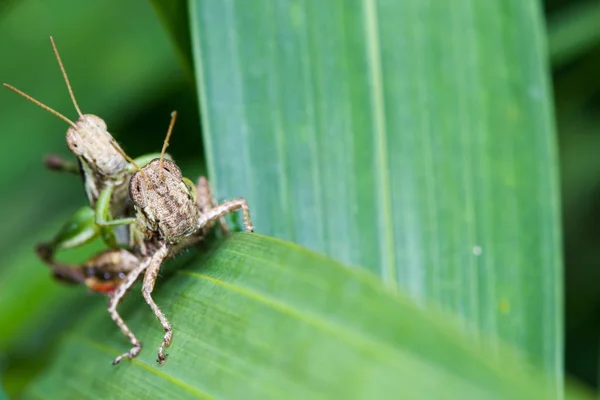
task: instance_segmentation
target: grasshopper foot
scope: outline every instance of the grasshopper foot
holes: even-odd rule
[[[159,347],[158,352],[158,356],[157,361],[159,365],[163,365],[166,360],[167,355],[169,354],[165,354],[165,347],[169,347],[171,343],[172,337],[172,330],[168,329],[170,330],[166,330],[165,337],[164,335],[163,341]]]
[[[160,366],[164,365],[164,364],[166,360],[166,356],[167,358],[168,354],[164,353],[164,350],[162,351],[161,352],[162,348],[161,348],[158,353],[158,355],[157,362],[158,362]]]
[[[141,345],[136,345],[128,352],[121,355],[115,358],[112,364],[115,365],[119,364],[124,358],[132,359],[138,355],[141,350]]]

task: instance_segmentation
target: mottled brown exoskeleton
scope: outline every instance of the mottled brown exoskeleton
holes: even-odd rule
[[[212,197],[208,179],[200,176],[195,189],[186,182],[186,189],[178,191],[177,197],[184,197],[196,203],[188,213],[195,216],[191,219],[183,217],[186,232],[171,229],[178,223],[168,215],[169,224],[154,225],[156,231],[143,229],[148,232],[143,255],[140,248],[137,253],[122,249],[111,249],[100,252],[81,265],[75,266],[56,263],[53,271],[55,278],[64,283],[73,284],[84,284],[92,291],[109,295],[108,310],[113,320],[134,346],[130,351],[121,355],[114,360],[112,364],[117,364],[124,358],[132,358],[138,355],[141,350],[141,343],[129,328],[117,311],[117,307],[133,285],[146,271],[143,281],[142,291],[145,299],[165,329],[165,336],[159,349],[158,362],[162,365],[165,359],[164,347],[169,345],[172,335],[171,325],[153,300],[151,295],[160,267],[165,260],[194,245],[202,239],[215,222],[219,220],[223,233],[227,233],[227,228],[221,217],[246,202],[241,199],[215,206]],[[244,214],[246,230],[252,230],[247,208]],[[161,205],[168,195],[163,199],[155,199],[150,202]],[[167,184],[179,187],[178,183],[169,179]],[[140,226],[145,226],[145,217],[140,216]],[[168,165],[171,171],[179,171],[179,167]],[[145,207],[146,211],[150,211],[154,208],[147,203]],[[163,232],[167,232],[171,240],[167,242]],[[183,208],[190,205],[187,199]],[[181,178],[179,182],[185,182],[186,178]],[[194,191],[198,195],[194,201]]]
[[[158,362],[162,365],[166,359],[165,348],[170,345],[172,337],[172,329],[171,325],[151,296],[161,266],[165,259],[202,239],[208,230],[219,220],[224,233],[226,229],[223,219],[225,215],[238,210],[242,211],[245,230],[252,233],[253,228],[246,199],[240,198],[215,205],[212,198],[208,181],[203,176],[199,179],[196,188],[188,179],[183,177],[180,168],[174,163],[161,157],[150,162],[133,175],[130,181],[129,192],[136,210],[136,222],[138,229],[147,234],[146,249],[140,250],[144,257],[138,266],[129,273],[123,283],[113,293],[109,310],[112,318],[134,345],[128,352],[117,357],[113,363],[117,364],[124,358],[133,358],[141,351],[141,343],[127,326],[117,312],[116,307],[122,298],[140,275],[144,271],[142,294],[166,332],[158,350]],[[162,152],[166,149],[171,131],[168,132]]]
[[[82,113],[75,97],[65,69],[52,36],[50,41],[68,90],[70,97],[79,117],[75,122],[9,84],[3,85],[70,124],[66,134],[67,147],[78,158],[78,165],[67,162],[58,156],[46,156],[45,163],[50,169],[77,173],[82,176],[85,190],[89,204],[86,208],[78,211],[51,241],[38,245],[38,253],[43,261],[52,266],[54,262],[54,253],[58,250],[80,246],[91,241],[101,235],[110,247],[120,247],[132,245],[127,225],[132,224],[134,211],[128,195],[129,179],[137,168],[128,162],[118,144],[107,130],[107,126],[103,119],[95,115]],[[135,160],[138,165],[143,165],[159,156],[155,153],[143,156]]]

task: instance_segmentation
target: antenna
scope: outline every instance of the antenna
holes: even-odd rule
[[[171,119],[167,134],[165,139],[163,145],[160,158],[160,162],[159,167],[162,174],[164,155],[169,144],[169,140],[176,120],[177,114],[176,110],[171,113]]]
[[[46,110],[63,120],[76,129],[77,129],[76,124],[66,117],[60,113],[47,106],[39,101],[30,96],[16,88],[6,83],[3,83],[4,86],[18,94],[37,105],[42,108]]]
[[[61,59],[53,38],[51,35],[50,39],[52,46],[60,68],[67,86],[73,104],[77,111],[79,116],[82,117],[82,113],[77,103],[71,86],[66,72]]]
[[[141,167],[130,157],[126,154],[114,139],[112,141],[111,139],[111,144],[125,159],[135,167],[137,171],[141,173],[144,178],[149,184],[151,183],[147,176]]]
[[[111,140],[111,144],[123,157],[137,169],[137,171],[142,171],[141,167],[130,157],[125,153],[115,140]]]

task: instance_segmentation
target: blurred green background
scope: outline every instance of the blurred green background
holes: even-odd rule
[[[597,287],[600,280],[600,232],[597,222],[600,215],[600,159],[597,152],[600,140],[600,4],[595,1],[564,1],[550,0],[545,2],[550,55],[549,66],[552,71],[560,156],[564,255],[565,259],[565,326],[566,330],[565,367],[569,373],[597,386],[598,341],[600,329],[600,292]]]
[[[178,110],[179,116],[169,150],[188,177],[194,177],[205,170],[197,100],[188,44],[173,40],[149,1],[86,3],[66,0],[49,3],[31,0],[4,2],[0,4],[0,80],[11,84],[73,119],[75,114],[48,40],[51,34],[55,39],[80,106],[84,112],[98,115],[105,119],[111,132],[129,154],[135,156],[160,149],[172,109]],[[94,304],[104,303],[103,297],[82,295],[81,290],[55,285],[32,251],[35,243],[48,237],[64,219],[86,199],[76,178],[47,171],[40,160],[49,152],[69,156],[64,140],[65,123],[5,89],[0,95],[0,129],[3,133],[3,152],[0,162],[0,336],[0,373],[9,392],[14,392],[36,373],[30,366],[43,367],[48,341]],[[600,231],[596,222],[600,215],[600,14],[598,1],[572,1],[546,0],[543,5],[548,27],[549,58],[548,67],[552,72],[561,166],[562,204],[565,269],[565,371],[593,386],[597,386],[600,297]],[[78,250],[67,256],[77,259],[91,250]]]

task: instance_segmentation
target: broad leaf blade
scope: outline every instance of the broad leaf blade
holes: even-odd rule
[[[128,348],[127,340],[109,318],[101,304],[66,335],[45,375],[30,388],[29,395],[38,398],[63,398],[75,395],[81,398],[147,398],[257,398],[261,399],[352,398],[397,398],[402,395],[414,398],[540,398],[548,388],[505,347],[502,360],[489,356],[464,338],[445,316],[416,307],[412,302],[385,289],[377,280],[357,269],[351,269],[292,244],[259,235],[237,234],[205,253],[204,260],[177,272],[157,287],[154,297],[174,325],[174,338],[166,364],[159,368],[155,362],[157,345],[164,332],[136,290],[131,292],[121,313],[145,345],[138,359],[114,367],[110,363],[113,357]]]
[[[190,1],[194,48],[210,174],[220,198],[243,196],[249,200],[257,231],[291,240],[379,274],[390,286],[401,285],[422,303],[434,302],[461,315],[465,328],[508,340],[555,378],[557,392],[562,384],[562,283],[556,159],[542,23],[538,1],[456,2],[369,0],[315,2],[295,0],[260,2]]]

